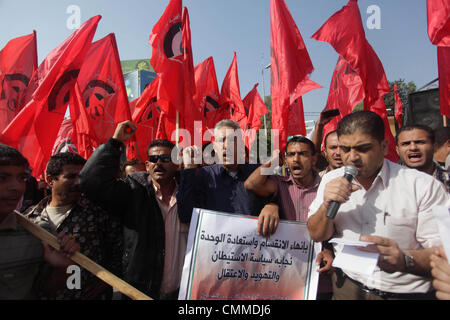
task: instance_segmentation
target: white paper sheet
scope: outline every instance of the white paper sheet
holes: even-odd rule
[[[377,265],[379,254],[370,252],[363,251],[357,248],[357,246],[361,247],[365,247],[373,243],[369,242],[365,242],[345,239],[339,238],[332,238],[329,242],[343,245],[342,251],[337,254],[334,260],[332,265],[335,267],[369,276],[373,273]]]
[[[446,254],[448,262],[450,263],[450,208],[449,208],[442,206],[435,206],[433,209],[433,213],[438,222],[439,233],[443,244],[444,250]]]

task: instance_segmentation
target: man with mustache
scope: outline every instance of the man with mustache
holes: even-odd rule
[[[63,231],[72,234],[80,244],[80,252],[118,276],[121,276],[122,268],[122,256],[123,248],[122,229],[118,220],[110,217],[99,207],[95,205],[82,195],[79,186],[79,174],[86,160],[76,153],[64,152],[52,156],[47,164],[46,175],[46,180],[51,188],[51,195],[29,210],[26,213],[35,223],[55,234]],[[38,295],[40,299],[70,300],[75,299],[112,299],[112,288],[86,270],[81,269],[81,288],[70,289],[65,286],[55,291],[51,291],[44,287],[40,288]],[[68,276],[65,269],[53,270],[58,273],[63,280]]]
[[[346,300],[431,299],[435,298],[430,279],[430,256],[441,243],[437,224],[431,210],[435,205],[450,206],[450,197],[441,183],[429,175],[419,171],[403,167],[384,158],[388,150],[388,141],[384,136],[384,123],[380,116],[370,111],[358,111],[345,116],[338,124],[337,132],[339,140],[340,152],[344,165],[354,165],[357,169],[357,174],[352,183],[344,177],[344,167],[331,171],[323,177],[315,199],[309,208],[308,228],[311,238],[315,241],[324,241],[336,236],[351,241],[359,240],[373,243],[359,250],[375,252],[379,254],[377,266],[373,274],[367,275],[344,269],[337,269],[333,276],[333,298]],[[325,214],[333,201],[341,203],[336,216],[331,219]],[[334,244],[334,250],[338,253],[343,249],[342,245]]]
[[[442,169],[438,163],[433,160],[434,153],[437,148],[437,144],[435,142],[435,136],[433,131],[430,127],[423,125],[413,125],[402,127],[397,134],[397,151],[401,160],[407,167],[419,170],[433,176],[440,181],[446,186],[448,192],[450,192],[450,181],[449,174],[446,170]]]
[[[117,124],[114,136],[97,148],[84,167],[80,175],[80,185],[89,198],[97,203],[111,214],[121,218],[124,224],[125,237],[124,272],[124,279],[139,290],[155,299],[166,300],[177,300],[189,229],[189,225],[180,221],[178,214],[178,205],[176,195],[179,188],[175,177],[178,167],[172,160],[172,151],[176,151],[175,145],[167,140],[155,140],[150,143],[147,150],[146,172],[135,172],[120,180],[116,180],[116,173],[119,169],[121,155],[125,150],[125,144],[136,132],[137,128],[130,120]]]
[[[58,235],[58,241],[61,246],[61,253],[52,249],[22,227],[18,221],[14,211],[26,189],[26,181],[30,176],[29,163],[18,150],[0,143],[0,300],[36,299],[36,288],[37,280],[50,288],[61,284],[56,281],[55,272],[44,276],[39,275],[39,270],[46,262],[55,268],[65,268],[74,263],[68,258],[81,248],[72,237],[62,232]]]

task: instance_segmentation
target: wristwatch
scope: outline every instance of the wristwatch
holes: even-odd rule
[[[403,251],[402,251],[404,256],[405,266],[405,272],[406,272],[410,273],[415,267],[415,262],[413,256],[408,253],[409,252]]]

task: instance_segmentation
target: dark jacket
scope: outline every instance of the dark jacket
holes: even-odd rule
[[[86,164],[80,174],[80,185],[83,192],[94,202],[101,206],[110,214],[120,217],[124,226],[124,243],[125,247],[124,264],[124,280],[151,297],[155,299],[159,297],[164,265],[165,233],[163,218],[155,196],[154,188],[148,173],[144,172],[135,173],[124,179],[118,180],[116,178],[119,168],[121,154],[125,147],[121,142],[110,138],[107,143],[100,146],[95,151]]]

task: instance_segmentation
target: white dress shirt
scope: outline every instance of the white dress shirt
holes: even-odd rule
[[[432,209],[435,205],[450,206],[450,197],[441,183],[429,175],[414,169],[406,168],[385,159],[382,168],[368,190],[364,189],[355,179],[353,183],[360,185],[361,189],[352,193],[349,200],[341,205],[334,221],[335,231],[334,237],[357,240],[363,235],[374,235],[389,238],[397,242],[400,248],[406,250],[414,250],[433,247],[441,244],[437,223],[432,213]],[[425,293],[431,290],[431,280],[427,278],[403,272],[386,273],[377,267],[374,273],[368,277],[361,274],[343,270],[349,277],[364,284],[368,287],[388,292],[399,293]],[[325,185],[331,180],[344,175],[344,167],[328,173],[323,177],[315,199],[309,208],[309,218],[317,211],[323,202]],[[342,250],[342,245],[335,245],[336,254]]]

